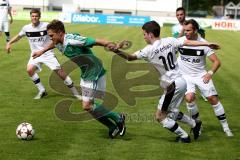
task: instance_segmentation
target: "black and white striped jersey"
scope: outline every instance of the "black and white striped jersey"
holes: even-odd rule
[[[47,35],[47,31],[46,28],[48,24],[49,23],[44,22],[40,22],[40,23],[37,27],[33,27],[33,25],[31,24],[25,25],[19,33],[19,36],[27,36],[31,50],[32,53],[36,51],[42,50],[44,48],[50,43],[51,43],[50,37]],[[42,55],[45,56],[47,56],[51,54],[54,54],[52,50],[49,51]]]
[[[198,76],[203,74],[206,73],[205,67],[206,63],[206,57],[209,56],[215,52],[210,48],[206,46],[181,46],[183,47],[179,47],[179,51],[180,55],[179,54],[178,61],[179,67],[181,74],[186,75]],[[199,36],[198,37],[197,41],[200,41],[205,42],[207,41]],[[185,36],[178,39],[181,41],[182,41],[186,40]]]

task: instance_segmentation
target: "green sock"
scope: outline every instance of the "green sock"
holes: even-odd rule
[[[96,110],[100,113],[108,118],[109,118],[115,122],[116,123],[122,122],[121,121],[121,119],[119,114],[115,112],[109,110],[103,106],[98,104],[95,104],[94,106],[94,110]]]
[[[98,112],[98,110],[94,109],[89,113],[93,116],[93,117],[101,123],[106,126],[111,130],[115,129],[116,127],[116,125],[110,120],[105,116]]]

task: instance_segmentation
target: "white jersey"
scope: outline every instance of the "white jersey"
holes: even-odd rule
[[[7,0],[0,0],[0,21],[7,22],[8,20],[8,11],[10,7],[9,1]]]
[[[178,62],[181,74],[185,75],[198,76],[202,75],[206,73],[205,67],[206,63],[206,56],[209,56],[215,52],[210,48],[206,46],[182,46],[184,47],[180,47],[179,50],[180,55],[178,58]],[[197,41],[200,41],[205,42],[207,41],[199,36],[198,37]],[[181,41],[182,41],[186,40],[185,36],[178,39]]]
[[[176,52],[179,47],[183,45],[183,42],[180,41],[174,38],[163,38],[161,39],[156,41],[152,44],[147,46],[141,50],[136,52],[135,54],[138,58],[142,58],[149,62],[150,63],[156,68],[160,75],[161,85],[164,89],[170,85],[177,78],[181,76],[180,73],[179,68],[177,63]]]
[[[23,36],[27,36],[31,50],[31,57],[33,52],[38,51],[43,49],[51,43],[50,37],[47,35],[47,31],[46,26],[47,28],[48,23],[44,22],[40,22],[40,23],[37,27],[33,27],[33,25],[31,24],[25,25],[19,33],[18,35],[22,37]],[[52,50],[50,50],[43,54],[42,56],[47,56],[52,55],[54,54]]]
[[[182,31],[183,27],[180,23],[177,24],[172,27],[172,36],[176,38],[180,37],[179,36],[179,33]]]

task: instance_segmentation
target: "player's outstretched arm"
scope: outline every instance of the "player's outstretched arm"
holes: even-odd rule
[[[115,46],[116,47],[112,46],[108,46],[109,50],[115,53],[121,57],[129,61],[137,60],[138,59],[136,55],[134,54],[129,54],[125,52],[115,48],[117,47]]]
[[[18,35],[17,35],[11,39],[6,45],[5,49],[7,53],[11,53],[11,45],[16,42],[20,40],[22,37]]]
[[[41,50],[35,52],[34,51],[32,55],[33,59],[34,59],[40,56],[46,52],[50,50],[55,48],[55,45],[52,43],[51,42],[48,46]]]
[[[105,39],[96,39],[96,45],[100,46],[104,46],[104,47],[111,43],[113,43]]]
[[[203,42],[191,40],[185,40],[183,45],[186,46],[207,46],[213,49],[220,49],[220,46],[218,44],[214,43],[207,42]]]

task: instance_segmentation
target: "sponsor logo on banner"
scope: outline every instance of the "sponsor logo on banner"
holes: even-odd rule
[[[240,21],[238,20],[214,20],[212,23],[212,29],[219,30],[240,30]]]
[[[85,14],[73,14],[72,17],[72,22],[77,23],[83,22],[84,23],[101,23],[101,21],[100,21],[98,16],[91,15]]]
[[[72,16],[71,22],[74,23],[84,23],[101,24],[116,24],[127,25],[140,26],[144,24],[146,22],[150,20],[150,17],[146,16],[138,16],[120,15],[113,15],[95,14],[87,14],[73,13]]]

